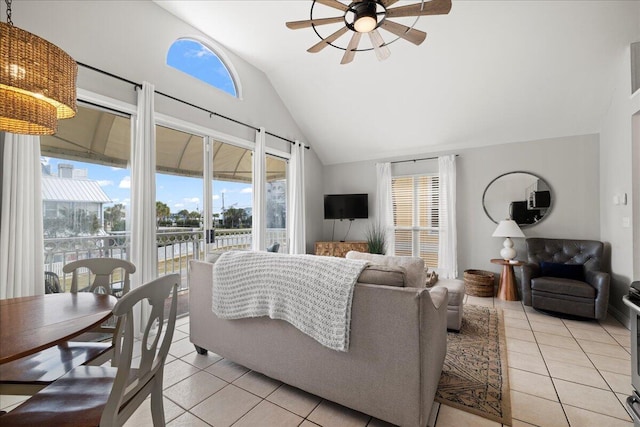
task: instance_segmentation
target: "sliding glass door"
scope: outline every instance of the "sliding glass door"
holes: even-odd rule
[[[253,152],[250,148],[235,145],[217,140],[212,140],[212,163],[211,167],[213,176],[212,189],[212,199],[213,203],[212,214],[213,233],[214,237],[210,242],[210,250],[221,251],[236,249],[250,249],[252,241],[253,211],[252,192],[253,166],[252,158]]]
[[[156,125],[156,218],[156,240],[158,248],[158,272],[160,276],[171,273],[180,273],[183,279],[183,288],[187,287],[187,268],[189,259],[202,259],[204,251],[203,238],[203,177],[204,137],[164,126]]]
[[[288,253],[287,214],[287,196],[288,192],[287,183],[287,160],[275,156],[267,155],[266,162],[267,167],[266,178],[266,240],[267,250],[274,252]]]
[[[129,162],[131,138],[131,120],[129,115],[115,111],[86,105],[79,105],[77,115],[71,119],[60,121],[56,135],[41,137],[41,154],[45,271],[58,277],[63,289],[68,290],[70,286],[70,275],[63,275],[62,268],[65,264],[80,259],[102,257],[129,259],[130,240],[127,231],[130,203],[130,172],[127,166]],[[89,273],[79,275],[79,286],[84,288],[90,281]]]

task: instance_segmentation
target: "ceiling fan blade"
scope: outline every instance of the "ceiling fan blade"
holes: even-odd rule
[[[396,23],[385,19],[380,26],[384,29],[396,35],[401,38],[406,40],[416,45],[420,45],[425,39],[427,35],[425,32]]]
[[[348,6],[336,0],[315,0],[316,2],[345,12],[348,10]]]
[[[340,29],[329,36],[325,38],[307,50],[308,52],[312,53],[316,53],[320,51],[324,48],[330,43],[332,43],[349,30],[346,26],[345,26]]]
[[[376,29],[368,33],[373,47],[376,55],[376,56],[380,62],[388,58],[391,54],[388,46],[384,45],[384,40],[380,34]]]
[[[448,14],[451,9],[451,0],[432,0],[427,2],[410,5],[387,9],[386,14],[387,18],[399,17],[418,16],[431,15]]]
[[[356,50],[360,41],[362,33],[354,32],[354,33],[348,45],[341,61],[341,64],[346,64],[352,62],[355,56]]]
[[[385,8],[387,8],[392,5],[396,3],[399,0],[382,0],[382,3]]]
[[[297,21],[287,22],[286,25],[289,29],[299,29],[311,27],[313,25],[317,26],[319,25],[323,25],[335,23],[344,22],[344,17],[335,17],[331,18],[325,18],[309,20]]]

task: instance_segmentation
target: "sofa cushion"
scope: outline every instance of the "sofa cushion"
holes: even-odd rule
[[[354,251],[349,251],[346,255],[346,259],[361,259],[369,261],[373,264],[389,266],[399,266],[405,268],[406,272],[406,280],[405,282],[407,287],[424,287],[425,283],[424,260],[418,257],[398,256],[391,256],[365,253]]]
[[[205,261],[211,263],[215,263],[220,256],[225,252],[223,251],[214,251],[208,253],[205,258]]]
[[[569,279],[550,277],[538,277],[531,280],[531,286],[532,292],[543,292],[558,295],[566,295],[584,298],[595,298],[597,293],[595,288],[586,283]]]
[[[541,272],[541,276],[546,276],[551,277],[562,278],[580,281],[585,281],[584,266],[581,264],[568,264],[548,262],[544,261],[540,263]]]
[[[362,283],[400,287],[404,287],[406,280],[406,269],[402,267],[396,266],[396,267],[372,264],[368,266],[363,270],[358,279],[358,282]]]

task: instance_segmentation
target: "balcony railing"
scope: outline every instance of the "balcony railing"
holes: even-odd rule
[[[181,291],[188,289],[187,271],[188,261],[192,259],[204,259],[206,251],[247,249],[251,248],[252,238],[251,229],[227,230],[215,230],[213,242],[209,237],[205,242],[205,233],[201,230],[178,231],[173,229],[158,231],[156,240],[158,255],[158,276],[178,272],[182,277]],[[129,233],[115,233],[105,236],[70,237],[66,238],[44,238],[45,271],[50,271],[57,274],[64,289],[68,291],[71,281],[71,274],[65,275],[62,270],[63,266],[69,262],[81,259],[110,257],[114,258],[129,259],[130,237]],[[286,229],[267,229],[267,246],[275,242],[280,242],[279,252],[288,253]]]

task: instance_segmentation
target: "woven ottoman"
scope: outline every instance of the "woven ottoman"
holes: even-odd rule
[[[447,330],[459,331],[462,325],[463,311],[463,302],[465,294],[465,285],[462,280],[452,279],[443,279],[441,278],[434,284],[432,288],[443,287],[447,288],[448,292],[447,324]]]

